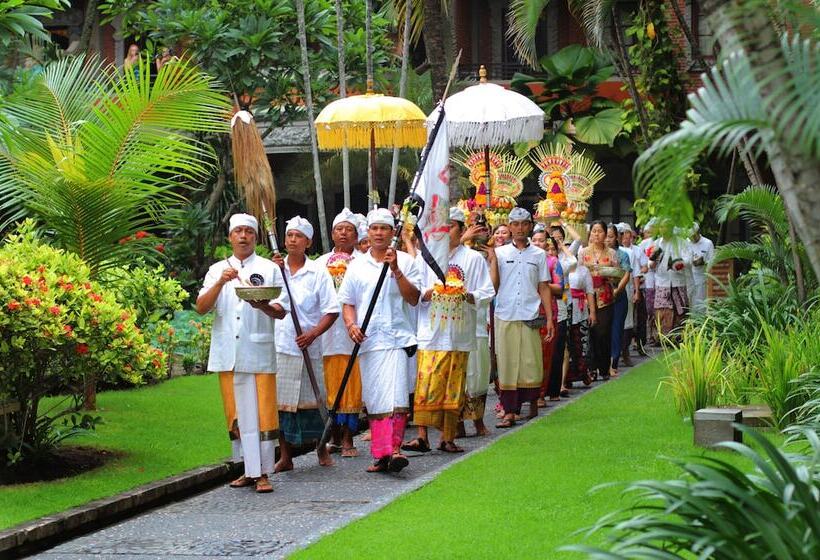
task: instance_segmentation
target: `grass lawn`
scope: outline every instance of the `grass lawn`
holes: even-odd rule
[[[124,456],[113,460],[100,468],[72,478],[47,482],[0,487],[0,529],[104,497],[199,466],[218,462],[229,455],[230,449],[226,436],[217,376],[212,375],[175,378],[159,385],[130,390],[102,392],[98,396],[99,413],[105,422],[97,427],[96,434],[75,439],[68,443],[99,447],[124,452]]]
[[[449,468],[429,484],[380,510],[326,537],[291,558],[463,558],[578,558],[582,555],[556,551],[558,547],[582,541],[582,535],[572,535],[576,530],[592,525],[601,515],[628,504],[620,495],[620,488],[607,488],[591,495],[590,489],[603,483],[653,478],[676,478],[678,470],[661,456],[676,457],[705,453],[692,445],[692,428],[676,414],[665,390],[656,395],[659,379],[666,373],[662,362],[654,361],[644,365],[562,409],[497,442],[464,461]],[[601,536],[586,542],[601,543]]]

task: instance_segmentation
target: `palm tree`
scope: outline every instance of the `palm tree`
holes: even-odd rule
[[[308,125],[311,142],[311,149],[313,162],[315,190],[320,231],[321,235],[323,252],[328,252],[330,247],[326,225],[327,221],[325,210],[317,141],[314,120],[314,115],[306,30],[304,0],[295,0],[297,15],[299,38],[301,50],[302,71],[305,93],[305,102],[308,119]]]
[[[195,140],[190,133],[227,132],[228,99],[213,80],[185,61],[165,65],[153,81],[149,78],[148,60],[142,60],[138,79],[133,72],[116,70],[97,59],[79,56],[50,63],[28,88],[0,101],[0,218],[0,230],[23,218],[32,217],[55,245],[80,255],[96,276],[100,271],[132,262],[136,254],[156,259],[156,238],[142,237],[126,244],[119,243],[140,231],[158,230],[166,208],[182,201],[182,194],[192,182],[205,179],[214,167],[214,155],[206,145]]]
[[[723,223],[740,217],[753,228],[753,240],[748,242],[744,241],[733,242],[720,246],[716,250],[713,262],[734,259],[747,260],[772,273],[785,285],[795,281],[797,285],[799,302],[805,299],[805,279],[813,283],[813,279],[803,277],[803,260],[805,253],[802,246],[794,246],[789,234],[789,222],[782,199],[775,188],[767,185],[749,186],[740,193],[721,196],[718,200],[715,211],[718,222]]]
[[[756,156],[765,153],[786,209],[805,248],[816,277],[820,275],[820,223],[816,218],[816,209],[820,206],[820,114],[816,97],[820,87],[820,47],[815,36],[808,36],[817,26],[804,26],[805,20],[793,20],[788,36],[778,34],[766,10],[761,9],[756,0],[740,0],[729,5],[714,1],[706,2],[703,7],[711,14],[712,28],[718,30],[723,47],[722,61],[703,77],[703,86],[690,97],[691,107],[680,129],[658,140],[637,160],[634,172],[637,193],[645,193],[656,210],[678,223],[691,222],[691,207],[685,193],[684,178],[700,154],[705,151],[723,156],[740,147],[748,136],[745,150]],[[804,14],[801,2],[795,1],[795,13]]]

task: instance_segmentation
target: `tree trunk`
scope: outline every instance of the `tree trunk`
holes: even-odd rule
[[[404,97],[406,94],[406,87],[409,68],[410,44],[410,35],[412,8],[412,2],[407,1],[405,5],[405,14],[403,30],[402,59],[399,88],[399,97]],[[398,171],[399,155],[399,149],[394,147],[388,197],[386,208],[390,208],[396,198],[396,191]]]
[[[314,178],[319,225],[321,236],[323,252],[328,253],[330,249],[328,236],[320,167],[314,117],[310,72],[306,32],[304,0],[296,0],[299,39],[301,50],[302,71],[304,83],[306,105],[313,163]]]
[[[441,0],[424,0],[424,15],[423,34],[427,60],[430,67],[434,103],[443,97],[447,82],[446,54],[442,26],[443,16],[441,10]]]
[[[634,78],[631,71],[631,65],[623,41],[623,36],[621,28],[614,5],[611,9],[611,16],[613,24],[612,29],[613,42],[615,43],[615,54],[614,58],[620,74],[626,80],[629,93],[638,114],[642,135],[644,139],[644,146],[648,146],[650,142],[648,116],[642,99],[639,94]]]
[[[335,7],[337,22],[337,42],[339,83],[340,97],[346,99],[346,74],[345,61],[344,38],[344,21],[341,0],[335,0]],[[345,146],[342,150],[343,190],[344,206],[349,209],[351,207],[350,190],[349,154],[348,150]]]
[[[820,222],[816,218],[816,210],[820,205],[820,163],[803,155],[792,146],[781,142],[776,138],[765,145],[768,158],[779,190],[789,215],[793,218],[794,226],[804,245],[816,276],[820,279]],[[712,14],[722,26],[713,26],[721,29],[728,44],[742,45],[749,59],[751,68],[759,85],[764,100],[771,97],[774,88],[781,84],[780,79],[774,85],[770,79],[774,71],[784,68],[786,64],[780,45],[780,38],[764,10],[751,9],[739,10],[744,1],[725,3],[719,0],[709,0],[703,4],[707,14]]]
[[[86,0],[83,22],[78,50],[79,53],[84,53],[89,51],[91,37],[93,33],[94,26],[98,19],[98,0]]]

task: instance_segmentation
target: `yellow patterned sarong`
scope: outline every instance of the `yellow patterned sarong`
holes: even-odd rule
[[[418,369],[414,403],[414,422],[419,425],[434,427],[442,431],[442,440],[451,442],[455,437],[461,412],[465,401],[466,371],[469,352],[453,351],[435,351],[419,350],[418,355]]]
[[[323,357],[323,363],[325,386],[327,394],[327,407],[331,408],[336,397],[350,356],[346,355],[331,355]],[[362,393],[361,376],[359,366],[359,358],[354,361],[352,370],[344,391],[337,413],[346,414],[359,414],[362,410]]]

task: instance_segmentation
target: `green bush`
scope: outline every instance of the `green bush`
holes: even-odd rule
[[[47,246],[37,237],[33,223],[27,220],[0,248],[0,397],[19,402],[20,412],[13,414],[2,440],[9,461],[21,461],[27,453],[46,450],[55,443],[49,434],[59,427],[59,420],[74,413],[75,407],[42,414],[38,406],[42,397],[59,393],[73,395],[77,401],[89,379],[108,381],[123,379],[134,385],[163,374],[166,366],[166,356],[162,351],[151,346],[137,325],[134,312],[118,303],[113,293],[98,282],[91,280],[89,269],[77,255]],[[81,417],[75,424],[88,427]]]
[[[634,506],[602,518],[589,532],[607,531],[608,550],[578,545],[566,549],[588,553],[590,558],[613,560],[699,558],[719,560],[758,559],[814,560],[820,556],[820,466],[817,459],[820,454],[820,441],[816,432],[805,432],[809,446],[804,454],[786,454],[760,434],[743,426],[739,426],[746,436],[752,438],[761,451],[731,441],[723,445],[749,458],[756,470],[750,474],[721,458],[701,457],[688,462],[675,461],[684,473],[682,478],[665,481],[639,481],[626,486],[625,494],[637,498]]]
[[[669,376],[663,379],[659,388],[666,386],[672,391],[673,399],[680,413],[693,419],[696,410],[719,404],[722,400],[727,387],[723,349],[719,341],[714,338],[714,333],[706,322],[700,326],[686,325],[681,334],[681,341],[675,346],[675,350],[666,354],[666,360]],[[672,345],[668,338],[665,344]]]
[[[135,319],[137,325],[144,329],[151,325],[172,319],[175,311],[182,309],[182,305],[188,300],[189,296],[177,280],[170,278],[162,265],[152,268],[147,267],[142,261],[137,264],[116,268],[106,273],[104,280],[110,287],[118,301],[124,306],[133,308],[136,314]]]

